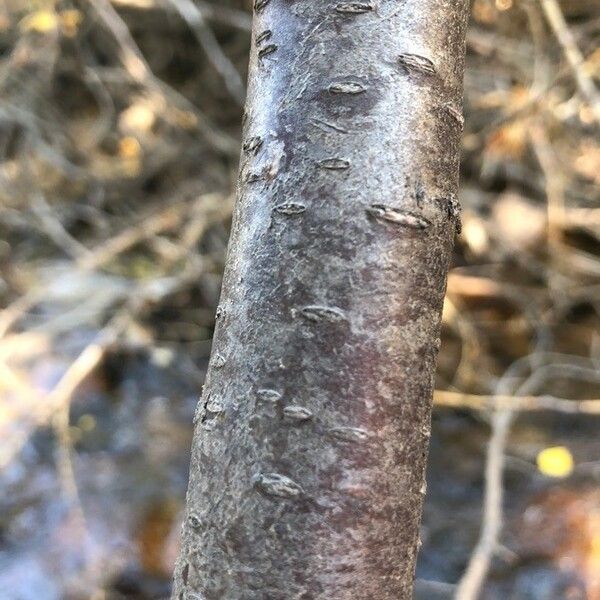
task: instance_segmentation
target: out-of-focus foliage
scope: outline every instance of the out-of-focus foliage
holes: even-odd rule
[[[537,460],[538,469],[542,473],[550,477],[555,477],[559,478],[566,477],[572,473],[573,469],[573,457],[569,449],[563,446],[548,447],[538,453]]]
[[[185,491],[192,416],[206,367],[233,202],[246,65],[250,38],[250,3],[239,0],[98,0],[79,2],[7,0],[0,8],[0,406],[0,599],[167,598]],[[437,386],[428,492],[418,573],[418,598],[451,598],[476,545],[484,512],[486,446],[491,434],[503,458],[504,518],[498,546],[494,546],[482,597],[495,600],[600,599],[600,443],[599,439],[600,175],[600,0],[474,0],[468,42],[462,180],[463,227],[449,280]],[[516,410],[503,438],[495,408]]]

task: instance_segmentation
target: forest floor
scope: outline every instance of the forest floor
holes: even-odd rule
[[[0,600],[167,599],[186,487],[192,418],[206,370],[233,203],[250,26],[248,0],[96,0],[92,3],[8,0],[0,4],[0,369]],[[435,399],[434,422],[416,597],[498,600],[600,600],[600,92],[600,0],[474,0],[468,43],[461,193],[463,227],[449,280]]]

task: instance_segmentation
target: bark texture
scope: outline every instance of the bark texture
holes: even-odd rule
[[[457,187],[467,0],[256,0],[248,95],[239,189],[210,367],[197,415],[182,551],[176,568],[174,597],[178,600],[381,600],[411,599],[423,496],[434,371],[447,270],[458,220]]]

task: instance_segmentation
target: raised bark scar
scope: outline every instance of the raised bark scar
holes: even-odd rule
[[[369,432],[361,428],[351,427],[336,427],[329,429],[328,433],[333,437],[341,441],[352,442],[364,442],[368,440],[370,436]]]
[[[292,499],[298,497],[305,492],[300,485],[287,476],[276,473],[258,474],[253,480],[256,486],[268,495],[285,499],[287,498]]]
[[[343,14],[360,14],[370,12],[374,10],[374,5],[370,2],[342,2],[337,4],[335,8],[336,12]]]
[[[213,368],[217,369],[221,369],[226,363],[226,358],[222,355],[218,353],[216,353],[213,358],[212,360],[212,364]]]
[[[461,129],[461,131],[464,126],[465,120],[461,109],[449,103],[443,105],[443,108],[447,114],[451,116]]]
[[[278,48],[276,44],[270,44],[259,50],[258,55],[259,59],[261,59],[272,54],[276,52]]]
[[[328,158],[322,160],[318,162],[318,166],[323,169],[332,170],[345,170],[350,167],[350,163],[348,160],[337,158]]]
[[[313,413],[308,409],[301,406],[291,405],[285,407],[283,411],[285,417],[293,421],[302,422],[312,419]]]
[[[192,528],[193,529],[197,531],[198,530],[202,529],[203,525],[202,521],[199,516],[193,513],[191,514],[190,514],[188,518],[188,522]]]
[[[355,95],[360,94],[366,91],[366,87],[359,82],[351,81],[344,81],[340,82],[333,83],[328,87],[328,91],[333,94],[344,94]]]
[[[268,29],[257,35],[256,40],[256,45],[260,45],[262,42],[267,40],[271,38],[272,36],[272,31]]]
[[[256,0],[254,4],[254,8],[257,13],[258,13],[265,9],[268,4],[269,4],[271,0]]]
[[[200,423],[204,423],[207,410],[207,406],[210,400],[210,393],[206,392],[206,397],[203,402],[201,398],[198,402],[195,412],[193,420],[194,424]]]
[[[243,144],[243,148],[244,152],[253,154],[257,154],[263,144],[262,138],[258,136],[255,136],[250,138]]]
[[[336,131],[334,132],[345,134],[349,133],[348,130],[340,126],[322,120],[320,119],[314,118],[310,120],[312,124],[319,129],[326,132],[329,130]]]
[[[379,220],[405,227],[414,229],[423,230],[431,226],[431,222],[427,219],[413,212],[394,208],[381,204],[374,204],[366,209],[367,214]]]
[[[281,394],[275,390],[267,389],[260,389],[257,393],[259,400],[271,403],[277,403],[281,398]]]
[[[405,53],[399,55],[398,60],[399,62],[406,70],[419,72],[428,75],[436,74],[437,70],[433,62],[428,58],[417,54]]]
[[[290,202],[291,203],[284,203],[274,207],[274,211],[280,214],[287,215],[291,216],[300,214],[306,211],[306,206],[302,204]]]
[[[313,305],[311,306],[302,307],[301,312],[302,316],[311,321],[316,322],[327,321],[337,323],[347,321],[347,317],[343,311],[336,307],[329,307]]]

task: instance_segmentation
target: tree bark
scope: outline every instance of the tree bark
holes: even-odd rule
[[[446,277],[458,218],[457,191],[467,0],[256,0],[239,188],[209,371],[197,413],[182,551],[176,568],[174,596],[177,600],[291,600],[402,600],[411,598],[425,480],[433,382]]]

